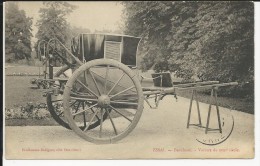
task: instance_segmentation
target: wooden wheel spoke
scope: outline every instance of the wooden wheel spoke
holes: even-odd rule
[[[132,120],[130,119],[126,116],[121,113],[115,108],[113,106],[109,105],[109,107],[113,109],[115,112],[119,114],[132,123]]]
[[[130,101],[134,102],[138,102],[138,98],[134,98],[124,99],[119,98],[117,99],[113,98],[115,99],[111,101],[115,101],[118,102],[116,101],[121,102],[130,102]]]
[[[86,92],[87,93],[75,91],[71,91],[71,94],[69,95],[84,95],[88,96],[92,93]],[[94,96],[93,95],[93,97],[94,97]]]
[[[84,129],[86,126],[86,116],[84,111],[83,113],[83,117],[84,125]]]
[[[109,71],[109,65],[107,65],[105,78],[104,87],[104,94],[106,94],[107,88],[108,75]]]
[[[85,108],[85,104],[86,103],[82,102],[82,107],[84,111]]]
[[[97,120],[100,121],[100,118],[96,115]],[[94,110],[91,108],[92,113],[94,113]]]
[[[77,112],[71,115],[73,115],[74,116],[79,114],[83,112],[85,112],[90,109],[98,105],[97,103],[93,105],[84,110]]]
[[[118,135],[118,133],[114,123],[112,119],[108,110],[106,109],[105,108],[106,113],[107,113],[109,118],[114,130],[115,134]]]
[[[91,99],[80,97],[71,97],[71,99],[83,101],[86,101],[97,102],[97,99]]]
[[[134,86],[132,86],[128,88],[120,92],[119,92],[116,94],[110,97],[110,99],[115,97],[119,95],[132,89],[136,87]]]
[[[99,122],[100,120],[100,119],[96,114],[96,118]],[[90,109],[93,114],[94,112],[93,108],[92,107],[91,109]],[[89,104],[87,104],[88,106],[89,108]]]
[[[113,98],[113,100],[120,100],[125,101],[123,100],[128,101],[138,101],[138,95],[136,94],[122,94],[120,95],[119,95]]]
[[[92,117],[91,118],[88,124],[84,129],[84,131],[87,131],[94,118],[97,114],[98,110],[96,110],[96,111]]]
[[[123,74],[114,85],[110,90],[107,95],[109,95],[113,90],[119,83],[124,76],[125,74],[124,72]]]
[[[99,137],[101,138],[102,137],[102,133],[103,121],[103,107],[100,112],[101,118],[100,124]]]
[[[77,113],[79,109],[79,107],[81,103],[82,102],[79,102],[76,109],[75,113]],[[75,116],[77,115],[73,115],[73,119],[75,119]]]
[[[78,101],[77,100],[71,104],[70,107],[74,106]]]
[[[64,111],[60,111],[62,112],[58,114],[59,118],[63,113],[64,115]]]
[[[127,105],[138,106],[138,103],[131,102],[125,101],[110,101],[110,103],[114,104],[118,104]]]
[[[96,87],[98,91],[99,95],[101,95],[101,92],[96,81],[96,80],[93,75],[93,73],[89,68],[89,72],[93,80]]]
[[[79,97],[92,99],[96,99],[96,96],[94,96],[89,93],[77,93],[73,92],[69,95],[72,97]]]
[[[64,73],[61,74],[66,77],[68,76]]]
[[[75,113],[78,112],[80,104],[82,103],[79,101],[77,106],[76,109]]]
[[[92,94],[98,98],[98,95],[90,89],[83,83],[79,80],[77,78],[76,81],[80,84],[87,90]]]

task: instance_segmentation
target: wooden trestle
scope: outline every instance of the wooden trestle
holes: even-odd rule
[[[159,103],[159,102],[164,96],[169,95],[175,95],[176,99],[177,91],[184,90],[191,90],[192,92],[189,108],[187,124],[187,128],[189,128],[189,126],[196,126],[200,127],[205,128],[205,132],[207,135],[208,131],[218,130],[221,134],[222,133],[221,120],[220,116],[219,105],[217,97],[217,91],[219,87],[232,86],[238,85],[238,82],[220,83],[217,81],[207,81],[205,82],[201,82],[182,84],[174,85],[171,87],[165,87],[167,88],[161,87],[143,87],[144,95],[145,100],[150,107],[150,108],[154,109],[158,107]],[[207,119],[206,126],[202,126],[200,109],[197,95],[197,91],[200,89],[211,89],[211,93],[209,106]],[[212,107],[213,105],[214,107],[215,104],[217,112],[218,128],[215,129],[209,128],[210,119]],[[191,124],[190,122],[192,107],[193,100],[196,100],[198,119],[198,124]],[[148,99],[151,95],[155,95],[155,107],[152,107]]]

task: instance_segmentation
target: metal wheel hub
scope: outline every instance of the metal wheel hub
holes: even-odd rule
[[[108,95],[101,95],[98,99],[98,105],[103,108],[105,108],[109,106],[110,104],[110,99]]]

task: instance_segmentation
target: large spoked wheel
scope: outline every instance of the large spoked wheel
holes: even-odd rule
[[[63,102],[63,95],[62,93],[58,95],[47,94],[47,107],[51,115],[56,122],[62,126],[68,129],[71,129],[64,115]],[[67,66],[63,66],[62,68],[57,71],[54,75],[55,78],[68,78],[68,76],[66,73],[70,68]],[[87,102],[79,101],[74,101],[74,102],[70,104],[73,105],[73,109],[84,109],[88,103]],[[96,121],[92,124],[91,124],[89,128],[91,129],[96,127],[99,126],[101,117],[97,117],[100,119],[94,120]],[[65,89],[61,87],[62,85],[58,82],[60,81],[55,81],[55,83],[54,84],[63,90]],[[103,119],[106,119],[108,115],[106,114],[104,114]],[[80,127],[82,130],[84,126],[80,126]],[[84,118],[84,116],[80,117],[83,118]],[[111,111],[111,110],[112,109],[108,110]]]
[[[96,59],[98,60],[93,60],[81,66],[75,71],[66,84],[64,92],[63,104],[65,116],[70,126],[75,133],[86,140],[93,143],[113,143],[127,136],[136,126],[141,116],[143,109],[143,94],[140,82],[137,75],[136,75],[125,65],[114,60],[106,59]],[[82,110],[76,109],[70,103],[74,102],[85,102],[89,104]],[[93,128],[89,127],[99,119],[100,119],[100,123],[99,127]],[[107,113],[108,119],[101,118]],[[76,118],[82,114],[86,118]],[[84,125],[84,128],[80,127]]]

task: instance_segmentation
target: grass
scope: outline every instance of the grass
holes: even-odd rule
[[[9,109],[27,105],[27,103],[31,102],[34,103],[46,103],[46,98],[42,96],[43,94],[43,90],[45,89],[34,89],[38,86],[30,84],[31,79],[39,77],[37,76],[5,76],[5,108]],[[4,65],[6,66],[5,70],[5,74],[20,73],[39,73],[39,67],[28,66],[24,66]],[[55,68],[54,71],[57,71],[57,68]],[[41,67],[41,72],[43,72],[43,70]]]
[[[254,102],[252,101],[248,101],[244,99],[238,98],[234,98],[228,97],[218,96],[218,102],[220,106],[243,112],[251,114],[254,114]],[[204,93],[206,91],[197,91],[198,101],[201,102],[209,104],[210,102],[210,95],[208,95]],[[182,97],[189,98],[191,98],[192,92],[190,91],[179,91],[177,94]],[[209,91],[210,93],[210,90]]]
[[[5,73],[6,75],[16,73],[34,73],[36,74],[43,73],[43,67],[29,66],[17,66],[17,64],[12,65],[10,64],[6,64],[5,67]],[[56,67],[55,66],[54,71],[57,71],[58,68]]]
[[[21,106],[26,106],[28,102],[37,103],[45,103],[45,98],[41,95],[43,95],[42,90],[44,89],[34,89],[32,88],[37,86],[33,85],[30,85],[30,79],[34,78],[35,77],[26,76],[20,77],[22,76],[6,76],[5,79],[5,106],[7,109],[11,108],[15,108]]]

